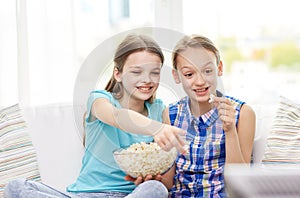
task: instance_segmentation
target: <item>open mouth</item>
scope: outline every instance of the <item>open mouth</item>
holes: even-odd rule
[[[208,92],[209,87],[205,87],[207,88],[195,89],[192,90],[195,92],[197,93],[195,94],[206,94],[207,90]]]

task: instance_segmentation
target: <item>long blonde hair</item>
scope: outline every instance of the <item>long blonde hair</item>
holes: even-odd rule
[[[123,71],[124,65],[128,56],[133,53],[140,51],[146,51],[154,54],[160,57],[162,65],[164,61],[164,56],[161,49],[157,43],[150,37],[145,35],[129,34],[119,45],[116,51],[114,58],[114,68],[121,72]],[[122,97],[123,95],[123,87],[122,82],[117,82],[113,74],[112,76],[107,84],[105,88],[106,91],[111,92],[114,96],[114,97],[118,99]],[[155,94],[154,94],[147,100],[151,103],[155,98]]]

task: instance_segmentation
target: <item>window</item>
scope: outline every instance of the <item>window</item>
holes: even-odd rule
[[[290,0],[273,1],[271,6],[268,1],[244,1],[232,0],[224,1],[220,0],[204,1],[191,0],[187,1],[175,0],[103,0],[69,0],[65,1],[53,0],[46,0],[10,1],[1,1],[0,10],[0,42],[0,106],[8,105],[19,101],[27,105],[36,105],[59,102],[72,102],[74,85],[80,68],[91,51],[104,41],[113,35],[133,28],[151,26],[175,29],[185,34],[202,34],[212,39],[220,49],[226,72],[222,78],[224,83],[226,93],[253,103],[268,103],[279,95],[283,95],[300,101],[300,97],[295,90],[300,90],[300,81],[298,77],[300,73],[300,28],[298,21],[300,14],[297,9],[296,1]],[[166,59],[170,59],[171,55],[167,52]],[[165,89],[159,93],[165,93]],[[169,98],[162,95],[161,98]]]
[[[247,101],[255,104],[259,103],[267,104],[277,99],[280,94],[294,99],[300,102],[300,95],[295,91],[300,89],[300,82],[299,78],[300,74],[300,27],[297,20],[300,16],[295,0],[282,0],[273,2],[256,0],[248,1],[230,0],[224,1],[220,0],[206,1],[188,0],[190,1],[183,1],[183,31],[188,34],[197,33],[206,35],[214,41],[220,49],[226,72],[222,78],[227,93]]]

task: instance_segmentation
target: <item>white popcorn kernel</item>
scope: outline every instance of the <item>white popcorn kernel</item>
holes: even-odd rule
[[[215,95],[211,94],[210,93],[210,98],[208,102],[210,103],[214,102]]]

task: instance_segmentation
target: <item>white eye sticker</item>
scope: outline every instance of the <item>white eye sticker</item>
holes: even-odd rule
[[[214,102],[215,95],[211,94],[210,93],[210,98],[208,102],[210,103]]]

